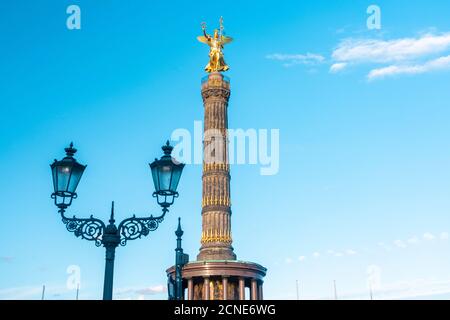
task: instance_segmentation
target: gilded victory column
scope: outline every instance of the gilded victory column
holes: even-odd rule
[[[197,38],[200,42],[205,43],[210,47],[209,62],[204,70],[209,73],[202,81],[201,90],[204,108],[203,172],[202,179],[203,183],[202,202],[202,224],[201,247],[196,261],[187,263],[182,269],[183,285],[183,290],[187,289],[187,300],[246,300],[245,288],[249,288],[250,300],[263,300],[263,280],[267,269],[258,264],[250,262],[238,261],[232,247],[230,184],[230,170],[228,158],[228,139],[227,135],[228,125],[228,104],[230,96],[230,80],[220,72],[228,71],[229,67],[225,62],[223,52],[224,45],[231,42],[233,39],[224,35],[223,19],[220,17],[220,30],[214,30],[214,36],[206,33],[206,24],[202,23],[203,36]],[[174,278],[176,269],[172,267],[167,270],[168,275]]]

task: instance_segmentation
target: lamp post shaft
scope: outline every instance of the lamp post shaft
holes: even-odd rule
[[[105,268],[104,283],[103,294],[103,300],[112,300],[113,292],[113,284],[114,266],[115,252],[116,246],[110,246],[104,246],[106,247]]]
[[[111,214],[109,224],[105,229],[102,241],[103,245],[106,249],[105,264],[105,274],[104,283],[103,300],[112,300],[113,292],[113,280],[114,268],[115,252],[116,248],[120,243],[120,235],[118,229],[115,224],[114,213],[114,200],[111,207]]]
[[[183,253],[177,250],[176,257],[176,271],[175,292],[176,300],[183,300],[183,296],[182,277],[182,266],[183,268],[182,261],[182,255]]]

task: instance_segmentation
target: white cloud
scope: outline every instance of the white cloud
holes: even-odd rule
[[[435,235],[434,235],[431,233],[428,232],[423,235],[424,240],[430,241],[435,239],[436,238]]]
[[[367,76],[368,81],[396,75],[414,75],[426,73],[439,70],[445,70],[450,69],[450,32],[442,33],[437,32],[424,34],[416,37],[407,37],[388,40],[376,39],[360,39],[350,38],[342,40],[332,52],[330,61],[331,65],[329,69],[329,73],[338,73],[353,65],[364,64],[377,64],[382,66],[376,67],[372,67]],[[296,65],[305,65],[312,66],[321,64],[328,61],[323,55],[311,53],[301,54],[294,54],[274,53],[266,56],[267,59],[283,62],[284,67],[290,67]]]
[[[424,279],[416,279],[411,281],[405,281],[388,284],[383,285],[380,291],[374,293],[375,299],[406,299],[424,297],[437,295],[450,293],[450,281],[440,281]]]
[[[42,286],[24,286],[22,287],[16,287],[10,288],[0,289],[0,299],[9,299],[13,300],[24,299],[39,299],[42,292]]]
[[[339,62],[341,63],[334,63],[330,68],[330,72],[333,73],[337,73],[343,70],[347,67],[348,64],[344,62]]]
[[[436,281],[438,280],[422,279],[415,279],[408,281],[402,281],[391,283],[387,283],[381,284],[379,288],[372,290],[374,300],[391,300],[412,299],[416,298],[425,299],[428,297],[432,299],[437,295],[450,294],[450,281],[446,280]],[[369,295],[367,291],[355,291],[353,292],[344,292],[339,295],[340,299],[360,300],[365,300],[369,299]],[[333,299],[330,297],[322,297],[322,299]]]
[[[301,256],[297,258],[299,259],[298,260],[301,262],[305,260],[307,258],[305,256]]]
[[[383,242],[379,242],[378,245],[387,251],[391,251],[392,249],[392,247],[388,245]]]
[[[439,238],[441,240],[448,240],[450,237],[449,233],[445,232],[442,232],[438,235],[433,235],[435,234],[429,232],[425,232],[422,236],[423,237],[419,237],[415,235],[406,240],[397,240],[393,241],[393,245],[398,248],[405,248],[409,245],[416,245],[423,241],[432,241]],[[391,251],[392,247],[388,245],[383,242],[379,242],[378,245],[387,251]]]
[[[346,39],[340,42],[332,53],[332,59],[334,62],[330,68],[330,73],[336,73],[346,68],[350,65],[363,64],[384,64],[384,66],[372,69],[367,76],[367,80],[381,79],[389,76],[400,75],[411,75],[427,73],[434,71],[450,69],[450,55],[441,55],[450,50],[450,33],[434,34],[429,33],[413,38],[402,38],[390,40],[368,39]]]
[[[41,299],[43,288],[41,284],[36,286],[27,286],[6,288],[0,289],[0,300],[36,300]],[[46,285],[44,297],[46,300],[61,296],[61,292],[65,293],[69,292],[65,286]]]
[[[285,259],[285,263],[288,264],[290,264],[294,261],[292,259],[288,257],[288,258]]]
[[[379,68],[371,70],[367,76],[368,80],[373,80],[379,78],[383,78],[389,76],[407,74],[411,75],[416,74],[421,74],[434,71],[441,70],[450,69],[450,55],[431,60],[426,62],[422,64],[408,65],[392,65],[387,67]]]
[[[337,251],[330,249],[326,251],[326,254],[336,257],[342,257],[345,255],[354,255],[358,253],[356,251],[352,249],[348,249],[342,252],[341,251]],[[318,252],[314,252],[313,255],[314,258],[318,258],[322,255]],[[302,261],[303,260],[307,258],[303,256],[298,259]],[[301,260],[302,257],[305,258]]]
[[[400,240],[395,240],[394,243],[394,245],[398,247],[399,248],[406,248],[407,246],[404,241]]]
[[[139,289],[135,290],[136,293],[142,296],[147,295],[151,295],[155,294],[164,293],[166,290],[166,286],[162,285],[159,285],[155,286],[146,287]]]
[[[140,287],[136,286],[132,287],[128,287],[120,288],[114,290],[114,295],[119,297],[119,299],[124,300],[132,300],[141,299],[146,296],[149,295],[161,294],[165,292],[167,290],[165,285],[154,285],[156,286]]]
[[[266,56],[267,59],[279,61],[284,62],[284,66],[288,67],[299,64],[306,65],[314,65],[322,63],[326,60],[322,55],[310,53],[304,54],[286,54],[276,53],[274,54],[270,54]]]
[[[420,240],[417,236],[414,236],[410,238],[406,241],[410,244],[417,244],[421,241]]]
[[[363,39],[349,39],[343,40],[333,52],[332,57],[335,61],[340,62],[365,63],[384,63],[406,61],[410,61],[422,57],[434,54],[439,54],[450,48],[450,33],[445,33],[440,35],[426,34],[416,38],[402,38],[391,40]]]

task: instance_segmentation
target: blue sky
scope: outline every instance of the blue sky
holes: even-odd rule
[[[300,282],[301,298],[333,298],[332,281],[336,281],[340,298],[368,298],[367,280],[377,278],[374,298],[445,297],[450,291],[450,251],[448,236],[450,229],[450,166],[449,129],[450,26],[448,1],[254,1],[238,2],[170,1],[135,1],[126,4],[121,0],[25,1],[1,1],[0,6],[0,161],[3,171],[0,181],[0,299],[39,299],[42,284],[47,286],[47,299],[74,299],[75,292],[66,288],[68,266],[77,265],[81,271],[81,299],[101,299],[105,251],[67,233],[49,196],[52,190],[49,163],[63,156],[63,149],[72,139],[79,150],[77,159],[88,166],[78,189],[79,197],[68,211],[83,217],[91,214],[107,220],[111,201],[115,200],[117,219],[160,212],[151,195],[153,188],[148,163],[161,154],[160,146],[177,127],[193,130],[194,121],[203,119],[200,85],[208,49],[196,40],[204,20],[212,27],[224,16],[226,32],[236,40],[224,49],[232,85],[229,113],[230,128],[280,129],[280,170],[275,176],[261,176],[256,165],[232,166],[233,236],[238,259],[258,262],[269,268],[265,284],[265,299],[296,299],[296,279]],[[201,228],[201,165],[186,165],[179,187],[180,195],[167,218],[157,231],[116,251],[115,298],[165,299],[165,268],[173,264],[177,216],[182,216],[185,249],[194,259],[198,251]],[[81,30],[66,29],[66,8],[73,3],[81,7]],[[366,8],[373,3],[381,7],[382,30],[368,30]]]

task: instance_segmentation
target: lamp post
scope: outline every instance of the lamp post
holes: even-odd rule
[[[175,284],[175,300],[183,300],[184,298],[182,282],[182,270],[184,266],[189,262],[189,255],[184,253],[182,247],[181,243],[183,238],[181,238],[184,233],[181,227],[180,217],[178,220],[178,227],[175,233],[177,238],[176,259],[175,263],[176,270],[175,277],[176,275]]]
[[[184,165],[172,158],[171,153],[173,148],[168,142],[162,147],[164,155],[150,164],[155,190],[153,197],[157,198],[157,202],[162,208],[162,214],[158,216],[140,217],[133,216],[122,221],[116,227],[114,216],[114,202],[112,202],[111,213],[108,225],[93,216],[86,218],[69,217],[64,214],[66,210],[77,197],[76,189],[86,166],[77,162],[74,156],[77,151],[71,142],[69,147],[65,148],[66,156],[61,161],[54,160],[51,166],[54,190],[51,196],[59,210],[62,220],[69,232],[73,232],[75,236],[90,241],[94,241],[96,246],[104,245],[106,253],[103,300],[112,300],[115,250],[119,245],[125,246],[129,240],[134,240],[148,235],[150,231],[155,231],[163,220],[170,206],[174,203],[174,199],[178,196],[177,188]]]
[[[178,226],[176,231],[174,232],[177,237],[177,245],[175,250],[176,254],[175,261],[175,280],[169,275],[168,284],[168,290],[169,300],[184,300],[183,288],[182,283],[182,270],[185,265],[189,262],[189,255],[183,252],[182,243],[182,236],[184,232],[181,227],[181,218],[178,218]]]

